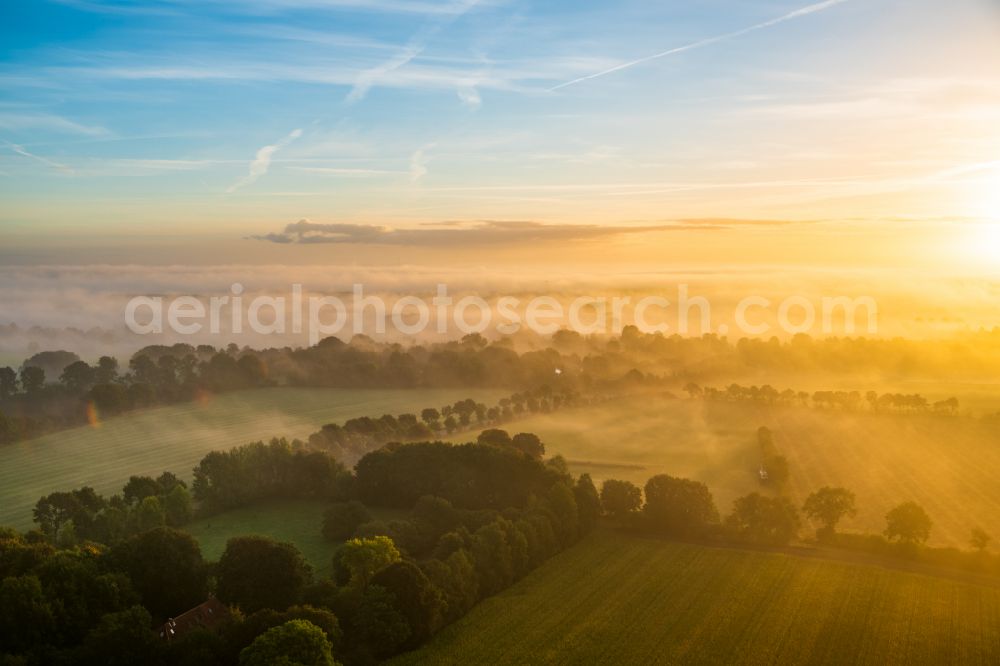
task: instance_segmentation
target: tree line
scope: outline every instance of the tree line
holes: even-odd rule
[[[310,348],[252,349],[231,344],[221,348],[183,344],[149,346],[136,352],[123,369],[108,355],[91,366],[65,350],[42,352],[25,361],[20,370],[0,367],[0,443],[29,439],[50,431],[83,424],[97,415],[106,417],[142,407],[194,399],[204,394],[273,385],[348,388],[502,387],[522,391],[558,381],[561,387],[589,395],[631,385],[646,386],[688,382],[688,388],[714,399],[765,401],[843,409],[870,409],[883,412],[957,414],[959,404],[955,398],[933,402],[915,394],[777,390],[770,386],[703,389],[697,384],[713,377],[758,371],[849,373],[883,370],[898,375],[978,375],[1000,366],[1000,331],[985,332],[946,346],[917,341],[840,338],[815,339],[800,334],[788,341],[744,339],[733,342],[712,334],[695,337],[642,332],[628,325],[618,337],[585,336],[563,329],[549,338],[525,340],[518,336],[489,341],[476,333],[454,341],[405,347],[359,335],[346,342],[331,336]]]
[[[506,387],[517,391],[506,404],[488,407],[486,415],[474,410],[475,415],[496,422],[505,417],[505,411],[523,407],[533,411],[556,408],[565,396],[596,388],[619,377],[598,378],[562,370],[578,366],[580,361],[550,349],[517,353],[508,339],[490,343],[477,334],[459,341],[407,347],[398,344],[378,343],[360,334],[347,343],[330,336],[313,347],[256,350],[231,344],[221,350],[208,345],[151,345],[136,352],[122,369],[117,359],[104,355],[93,366],[66,351],[42,352],[25,361],[19,371],[9,367],[0,368],[0,444],[29,439],[51,431],[84,424],[96,418],[108,418],[135,409],[198,399],[206,394],[271,386],[350,388]],[[468,413],[458,405],[459,409],[441,413],[433,427],[454,430],[467,424]],[[543,386],[551,386],[550,395],[536,394]]]
[[[744,339],[733,342],[712,334],[695,337],[647,333],[628,325],[618,337],[583,336],[565,329],[548,338],[505,337],[491,342],[476,333],[454,341],[404,347],[359,335],[346,342],[331,336],[312,347],[253,349],[230,344],[224,348],[183,344],[149,346],[136,352],[122,369],[116,359],[103,355],[94,366],[65,351],[44,351],[25,361],[20,370],[0,367],[0,443],[30,439],[46,432],[82,424],[98,414],[107,417],[134,409],[192,399],[204,394],[273,385],[348,388],[502,387],[522,391],[558,381],[563,387],[590,394],[631,384],[664,386],[668,383],[688,382],[690,388],[713,377],[759,371],[850,373],[882,370],[898,375],[978,375],[1000,366],[1000,331],[984,332],[947,346],[917,341],[840,338],[814,339],[801,334],[788,341]],[[845,409],[871,408],[878,411],[956,413],[959,406],[954,398],[931,403],[916,395],[823,391],[810,393],[764,386],[701,390],[713,398],[802,403]]]
[[[679,380],[706,383],[711,377],[744,376],[749,372],[823,374],[847,376],[878,374],[888,376],[931,377],[956,376],[989,379],[1000,373],[1000,328],[957,334],[945,339],[916,339],[834,336],[818,338],[805,334],[797,334],[788,339],[741,338],[736,340],[713,334],[690,337],[643,332],[627,325],[616,343],[632,364],[641,359],[645,367],[657,372],[672,372]],[[576,342],[575,350],[600,348],[600,341],[569,336]]]
[[[474,428],[499,425],[525,415],[551,412],[594,402],[598,398],[588,398],[569,388],[553,389],[548,383],[536,389],[519,392],[500,399],[497,404],[490,406],[469,398],[439,408],[431,407],[425,408],[418,414],[384,415],[378,418],[360,417],[350,419],[341,424],[327,424],[307,438],[308,445],[315,449],[325,451],[348,464],[355,462],[367,453],[374,451],[391,442],[415,442]]]
[[[9,367],[0,367],[0,444],[29,439],[51,431],[75,426],[142,408],[191,400],[207,392],[219,392],[273,385],[267,376],[267,368],[256,354],[240,354],[238,348],[220,351],[208,346],[182,345],[171,353],[163,353],[154,347],[140,350],[130,360],[124,371],[115,358],[103,356],[93,366],[67,352],[43,352],[27,360],[19,372]],[[54,377],[46,374],[54,369],[62,367]]]
[[[954,416],[959,413],[959,400],[954,397],[932,402],[920,394],[880,393],[873,391],[834,391],[826,390],[810,392],[789,389],[779,390],[769,385],[757,386],[744,386],[734,383],[723,389],[712,387],[703,387],[696,383],[688,382],[683,389],[693,399],[703,399],[713,401],[746,402],[769,404],[808,406],[821,409],[837,409],[845,411],[870,411],[875,413],[934,414]]]
[[[39,536],[52,544],[70,546],[88,542],[111,544],[143,531],[166,525],[178,527],[188,523],[194,515],[194,504],[186,483],[170,472],[165,472],[156,478],[145,476],[132,476],[120,492],[107,499],[88,486],[74,490],[54,492],[39,499],[33,510],[33,519],[38,526]]]
[[[1000,573],[1000,558],[987,555],[986,550],[993,538],[979,526],[971,528],[969,543],[974,552],[925,548],[934,524],[922,506],[912,501],[902,502],[885,515],[885,528],[881,535],[840,533],[836,529],[843,519],[858,514],[856,494],[842,487],[823,487],[810,494],[800,508],[783,495],[768,495],[755,492],[736,499],[728,515],[721,517],[710,491],[704,483],[665,475],[657,475],[649,479],[642,489],[629,481],[610,479],[603,482],[600,492],[601,505],[605,515],[621,527],[674,537],[763,546],[785,546],[798,537],[803,527],[803,516],[816,527],[815,542],[823,545],[873,552],[886,556],[916,558],[941,565]]]

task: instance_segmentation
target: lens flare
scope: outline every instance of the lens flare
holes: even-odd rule
[[[88,424],[93,428],[101,428],[101,421],[98,409],[94,402],[88,402],[86,408],[86,413]]]

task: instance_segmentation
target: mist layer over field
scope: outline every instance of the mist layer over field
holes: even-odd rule
[[[856,492],[859,513],[841,524],[843,530],[882,533],[885,513],[902,502],[915,501],[926,509],[934,524],[929,544],[967,548],[971,529],[978,526],[989,529],[1000,520],[1000,484],[996,484],[996,470],[1000,470],[1000,430],[972,418],[839,412],[813,408],[722,403],[635,396],[588,409],[534,417],[509,425],[512,430],[538,433],[547,446],[547,454],[565,456],[573,473],[590,473],[598,484],[605,479],[626,479],[640,486],[657,473],[703,481],[711,490],[721,514],[728,513],[735,498],[762,489],[757,473],[763,461],[755,434],[760,425],[772,430],[779,453],[789,459],[790,477],[787,492],[797,505],[821,486],[841,486]]]
[[[853,334],[874,337],[936,338],[1000,325],[994,304],[1000,295],[1000,283],[988,277],[944,274],[933,277],[909,270],[852,269],[830,270],[799,267],[683,266],[631,266],[628,270],[591,264],[583,266],[478,267],[376,266],[331,267],[327,266],[0,266],[0,364],[16,365],[38,350],[67,349],[91,361],[102,355],[127,356],[145,345],[183,343],[222,346],[232,342],[257,348],[307,344],[309,332],[293,333],[291,305],[286,309],[284,330],[262,334],[248,326],[245,311],[241,332],[234,332],[230,310],[223,311],[218,332],[211,332],[207,324],[197,333],[180,333],[165,325],[162,333],[137,334],[126,327],[125,310],[132,297],[161,298],[165,308],[177,297],[192,296],[207,304],[211,297],[233,297],[232,285],[240,284],[245,310],[256,296],[283,297],[289,302],[293,285],[302,285],[304,298],[334,295],[346,302],[348,318],[338,336],[346,339],[357,332],[407,344],[462,337],[452,321],[442,333],[433,308],[428,328],[418,334],[402,333],[370,307],[357,319],[353,318],[353,288],[359,284],[366,296],[378,296],[389,305],[406,295],[430,302],[440,284],[457,300],[468,294],[483,298],[490,306],[494,323],[498,323],[497,299],[512,296],[525,303],[538,296],[552,297],[565,308],[576,298],[628,298],[633,305],[649,295],[666,299],[671,305],[648,307],[639,328],[691,335],[714,333],[738,337],[790,337],[793,332],[781,328],[777,311],[787,298],[810,304],[820,315],[801,331],[820,336]],[[852,319],[838,309],[825,330],[821,314],[823,299],[870,299],[876,328],[869,330],[869,311],[861,307]],[[582,331],[611,335],[636,319],[628,308],[622,321],[615,321],[610,308],[601,316],[591,309],[581,317]],[[765,333],[740,330],[734,316],[740,302],[749,297],[767,299],[769,307],[754,306],[747,318],[755,326],[767,326]],[[703,299],[711,306],[707,326],[698,307],[681,313],[681,288],[691,298]],[[797,328],[805,319],[797,310],[793,319]],[[270,323],[273,313],[266,307],[261,318]],[[566,316],[556,327],[574,328]],[[479,322],[474,310],[467,318],[470,323]],[[492,326],[483,334],[497,337]]]

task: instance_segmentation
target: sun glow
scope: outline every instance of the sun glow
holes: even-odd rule
[[[985,265],[993,269],[1000,269],[1000,171],[994,168],[988,177],[978,179],[974,186],[967,189],[965,194],[968,214],[977,221],[970,223],[962,233],[955,237],[958,244],[959,257],[965,262],[972,261],[977,267]]]
[[[982,213],[992,224],[993,241],[997,239],[996,235],[998,227],[1000,227],[1000,172],[991,181],[988,185],[983,197],[982,209]]]
[[[987,267],[992,270],[1000,269],[1000,217],[997,221],[987,220],[972,225],[968,232],[962,235],[960,243],[960,254],[964,262],[971,262],[978,267]]]
[[[984,224],[981,232],[981,236],[984,252],[999,262],[1000,262],[1000,214],[997,221]]]

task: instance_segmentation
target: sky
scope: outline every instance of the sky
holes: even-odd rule
[[[0,25],[0,265],[137,264],[538,265],[566,263],[652,269],[666,265],[777,265],[994,271],[1000,264],[1000,7],[998,0],[691,0],[610,2],[591,0],[27,0],[3,3]]]

